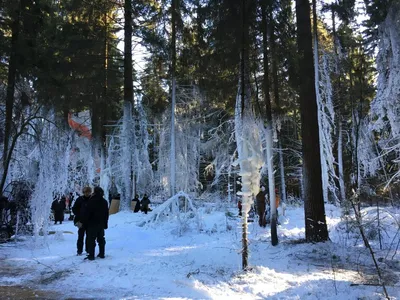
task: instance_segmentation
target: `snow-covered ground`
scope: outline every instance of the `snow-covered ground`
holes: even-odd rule
[[[301,243],[300,239],[304,237],[304,207],[288,207],[285,216],[280,216],[281,224],[278,229],[279,245],[274,247],[270,243],[270,228],[259,228],[256,222],[250,224],[250,272],[241,272],[241,235],[240,220],[234,207],[204,203],[199,210],[202,221],[202,230],[198,232],[194,219],[189,219],[181,236],[177,220],[172,219],[143,224],[153,214],[123,212],[110,216],[109,228],[106,232],[106,258],[93,261],[83,260],[84,256],[76,256],[77,231],[70,220],[51,227],[56,233],[36,240],[30,239],[0,245],[0,270],[9,270],[9,273],[0,271],[0,286],[10,285],[27,286],[39,290],[47,290],[58,293],[57,298],[126,299],[344,299],[384,299],[383,290],[377,283],[376,274],[371,257],[363,246],[357,230],[341,221],[339,208],[329,205],[325,206],[329,225],[331,242],[315,244]],[[399,228],[399,213],[383,214],[383,251],[376,251],[391,299],[400,299],[400,251],[394,252],[400,237],[394,238]],[[379,249],[379,242],[371,224],[368,231],[375,248]],[[373,209],[368,214],[373,215]]]

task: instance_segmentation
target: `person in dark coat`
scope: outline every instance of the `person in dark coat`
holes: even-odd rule
[[[77,198],[72,208],[73,213],[75,217],[74,218],[74,225],[78,227],[77,253],[77,255],[81,255],[83,251],[83,244],[85,233],[86,233],[85,249],[87,253],[88,252],[87,245],[88,243],[87,238],[87,234],[86,229],[81,221],[87,207],[88,202],[91,196],[92,191],[91,187],[87,186],[83,188],[83,195]]]
[[[141,208],[144,213],[145,213],[146,215],[149,210],[149,204],[151,203],[147,195],[148,194],[144,194],[144,195],[141,201]]]
[[[257,213],[259,217],[259,226],[262,227],[266,227],[267,222],[266,219],[265,213],[266,209],[265,188],[266,187],[262,186],[259,193],[256,195],[256,199]]]
[[[239,199],[237,204],[239,213],[239,214],[237,215],[242,216],[242,204],[241,199],[240,201]]]
[[[93,194],[89,200],[85,211],[82,219],[84,227],[87,229],[87,242],[88,256],[84,259],[92,260],[96,259],[94,255],[95,251],[96,239],[99,246],[99,253],[97,257],[105,258],[105,231],[108,227],[108,223],[109,213],[108,202],[104,198],[104,192],[102,188],[95,186]]]
[[[57,222],[60,222],[61,225],[64,218],[65,202],[65,198],[58,198],[60,199],[56,199],[52,202],[51,209],[53,211],[54,215],[54,219],[55,223],[53,224],[57,224]]]
[[[140,211],[140,209],[141,203],[138,195],[136,194],[135,193],[135,198],[131,201],[136,201],[136,203],[134,209],[134,213],[136,213]]]

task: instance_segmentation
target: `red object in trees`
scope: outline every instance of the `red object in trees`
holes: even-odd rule
[[[71,128],[78,132],[80,136],[83,136],[89,139],[90,141],[92,138],[91,132],[88,126],[87,126],[76,121],[72,119],[72,113],[68,113],[68,123]]]

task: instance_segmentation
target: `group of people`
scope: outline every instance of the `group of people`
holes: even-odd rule
[[[260,228],[261,227],[266,227],[266,225],[270,223],[270,200],[264,186],[261,186],[259,193],[256,196],[256,210],[259,217],[258,220]],[[278,189],[275,189],[275,192],[276,216],[278,216],[278,212],[277,208],[279,207],[280,201],[279,193]],[[238,202],[239,215],[241,216],[242,214],[242,204],[240,200]]]
[[[96,240],[99,247],[99,252],[97,257],[101,258],[105,258],[105,231],[108,227],[109,209],[107,200],[104,199],[104,192],[102,188],[97,186],[93,189],[93,194],[91,187],[87,186],[83,188],[83,195],[77,198],[72,207],[72,209],[74,216],[74,223],[78,228],[77,255],[81,255],[83,251],[84,241],[85,234],[86,234],[85,247],[86,253],[89,255],[84,259],[95,260],[95,252]]]
[[[94,188],[93,193],[91,187],[87,186],[83,188],[83,195],[77,198],[72,207],[72,211],[74,215],[74,225],[78,227],[77,255],[82,255],[84,244],[87,255],[86,259],[91,260],[95,259],[95,252],[96,240],[99,247],[99,254],[96,256],[100,258],[105,258],[105,246],[106,242],[105,237],[105,231],[108,227],[109,209],[107,200],[104,199],[104,190],[98,186]],[[131,201],[136,201],[133,211],[136,212],[142,211],[146,214],[150,210],[149,206],[151,202],[146,193],[140,201],[139,196],[135,194],[135,198]]]
[[[136,194],[134,199],[132,199],[132,203],[133,202],[135,201],[135,205],[132,208],[135,214],[136,213],[140,211],[144,212],[146,214],[151,210],[149,206],[151,202],[147,194],[144,194],[144,195],[141,201],[139,198],[139,196],[140,195]]]

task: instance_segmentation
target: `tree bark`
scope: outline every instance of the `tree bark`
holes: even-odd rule
[[[278,71],[278,59],[276,51],[275,23],[273,21],[272,10],[271,8],[270,17],[271,22],[270,37],[271,42],[272,62],[273,83],[274,89],[273,88],[274,95],[274,99],[276,107],[276,111],[279,115],[281,113],[280,102],[279,86]],[[280,193],[282,202],[286,202],[286,188],[283,156],[281,148],[281,142],[282,130],[277,135],[278,140],[279,156],[279,165],[281,182]]]
[[[132,122],[133,88],[133,78],[132,55],[132,34],[133,30],[132,13],[132,0],[126,0],[124,8],[125,23],[124,26],[124,102],[123,131],[125,143],[123,147],[123,155],[126,162],[123,173],[125,185],[125,191],[124,189],[122,208],[126,209],[130,209],[130,202],[132,198],[132,184],[133,176],[132,171],[131,138]]]
[[[263,52],[263,57],[264,75],[263,79],[264,97],[264,101],[266,110],[267,132],[267,161],[268,177],[269,187],[270,209],[271,239],[271,244],[274,246],[278,244],[277,225],[277,221],[275,191],[275,187],[274,172],[272,144],[273,143],[272,134],[273,129],[272,122],[272,110],[270,94],[269,68],[268,59],[269,55],[268,46],[268,31],[269,23],[268,16],[272,16],[267,12],[272,9],[266,5],[264,1],[261,1],[262,17]],[[274,92],[275,94],[276,83],[274,81]]]
[[[176,172],[176,161],[175,128],[175,115],[176,93],[176,58],[177,60],[176,51],[176,30],[177,8],[177,0],[172,0],[171,7],[172,36],[171,37],[171,55],[172,59],[171,66],[171,72],[172,82],[171,89],[172,91],[171,96],[172,100],[171,107],[171,137],[170,170],[170,197],[175,196]]]
[[[314,69],[311,28],[310,11],[310,4],[308,0],[296,0],[296,5],[297,27],[298,32],[297,37],[300,73],[299,80],[299,94],[301,115],[302,133],[303,168],[305,220],[306,240],[310,242],[318,242],[325,241],[329,239],[326,221],[322,187],[321,170],[321,161],[319,145],[319,140],[318,119],[316,98]]]

